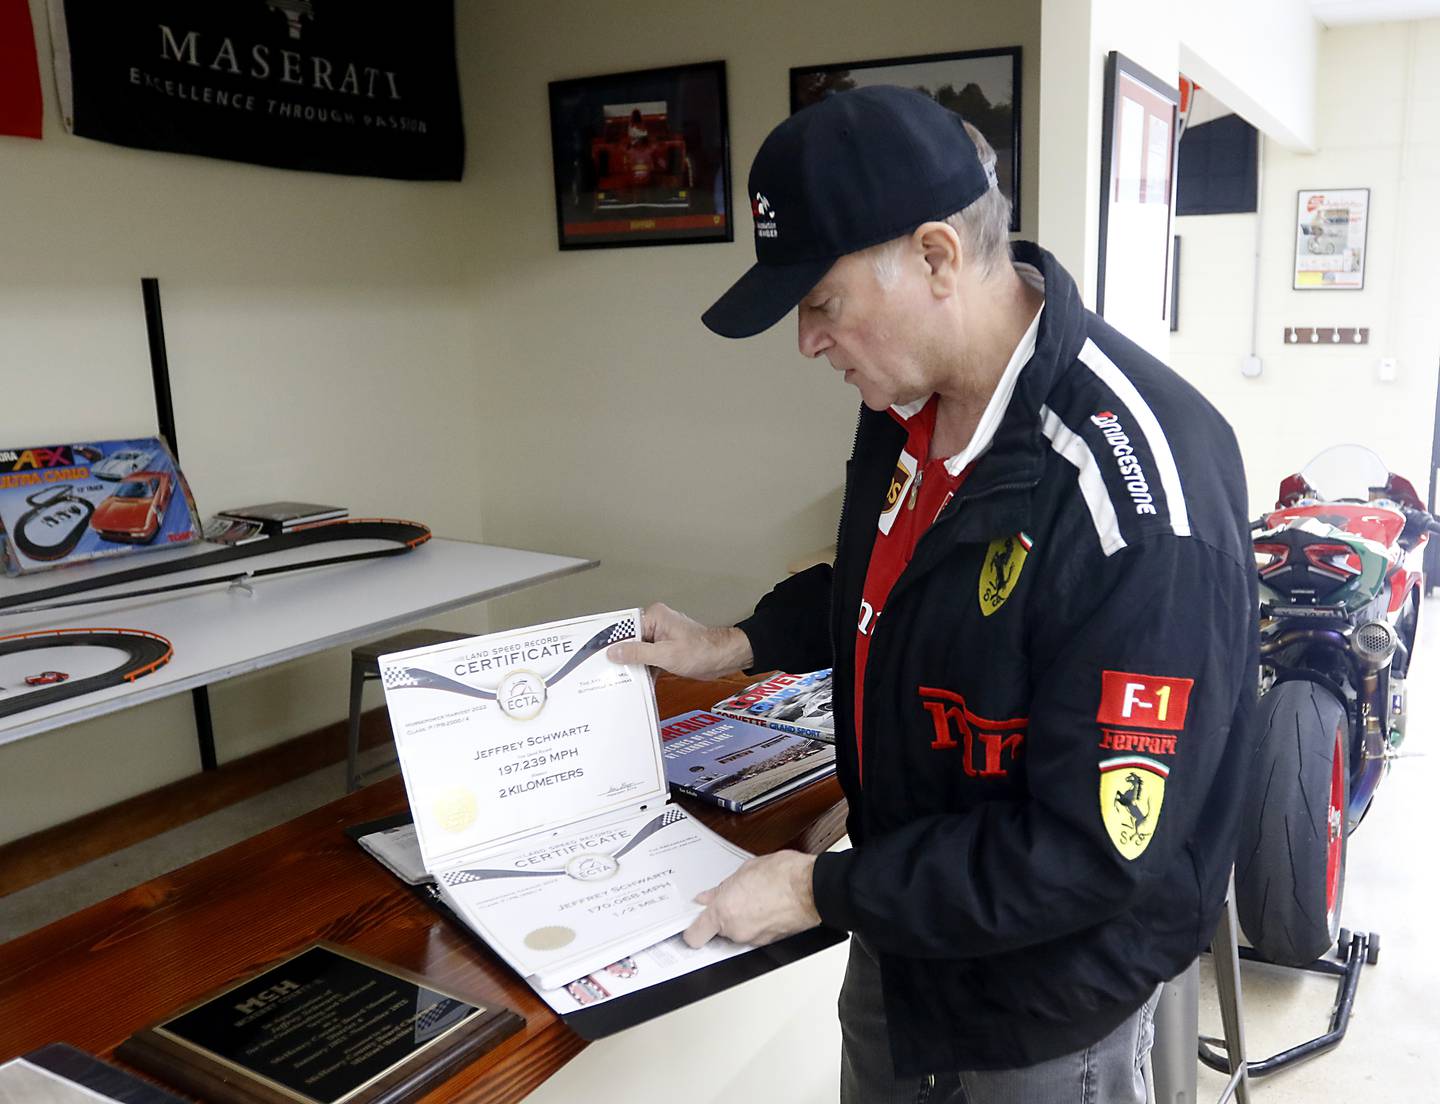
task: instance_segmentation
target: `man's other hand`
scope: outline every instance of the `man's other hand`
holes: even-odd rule
[[[811,879],[816,856],[788,850],[749,859],[720,885],[698,894],[695,900],[706,907],[683,934],[690,947],[700,947],[717,935],[748,945],[761,946],[820,924],[820,918],[814,903]]]
[[[642,640],[620,643],[610,647],[606,654],[612,662],[624,664],[644,664],[660,668],[680,676],[701,679],[713,679],[736,669],[748,668],[754,660],[749,638],[740,629],[732,627],[708,627],[661,603],[655,603],[644,610],[642,620]]]

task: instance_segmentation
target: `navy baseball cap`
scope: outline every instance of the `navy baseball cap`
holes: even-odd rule
[[[749,177],[749,197],[754,217],[756,262],[701,318],[706,326],[719,335],[738,339],[758,334],[778,322],[810,292],[841,256],[899,237],[925,222],[945,218],[971,204],[990,188],[993,170],[984,168],[960,117],[921,92],[892,86],[873,86],[835,94],[790,116],[771,132],[756,155]]]

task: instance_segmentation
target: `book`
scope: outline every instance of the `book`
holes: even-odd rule
[[[219,517],[259,523],[266,536],[286,532],[301,526],[348,517],[348,508],[329,505],[287,501],[277,501],[223,510],[219,512]]]
[[[833,775],[835,768],[835,745],[703,710],[694,710],[661,722],[661,733],[666,770],[672,789],[738,813],[759,807],[816,780]]]
[[[779,674],[759,681],[737,694],[716,703],[712,711],[721,715],[765,725],[774,729],[828,742],[835,743],[834,722],[831,701],[831,669],[825,669],[805,674]]]
[[[397,877],[412,887],[434,882],[434,878],[426,870],[419,848],[415,827],[412,821],[360,836],[356,842]]]
[[[267,535],[259,522],[226,517],[222,515],[216,515],[205,524],[203,532],[204,539],[209,542],[228,545],[243,545],[266,539]]]
[[[538,989],[555,989],[684,930],[701,911],[694,896],[720,882],[750,857],[669,802],[653,688],[645,666],[615,664],[605,653],[610,644],[637,638],[641,611],[632,609],[441,643],[379,657],[380,671],[424,870],[434,875],[441,899],[507,963]]]

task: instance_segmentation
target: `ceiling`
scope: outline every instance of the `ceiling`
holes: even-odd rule
[[[1365,23],[1440,18],[1440,0],[1310,0],[1310,7],[1316,20],[1328,27]]]

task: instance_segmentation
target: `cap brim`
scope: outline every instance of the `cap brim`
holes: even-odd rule
[[[783,265],[754,265],[702,315],[702,322],[716,334],[730,338],[744,338],[760,333],[777,323],[817,285],[833,265],[834,258]]]

